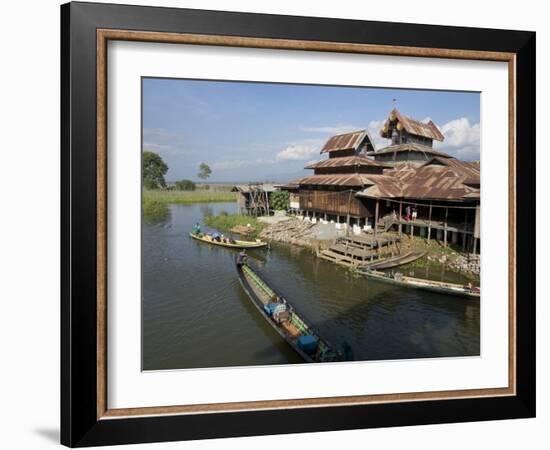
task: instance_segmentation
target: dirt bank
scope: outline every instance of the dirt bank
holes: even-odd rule
[[[345,228],[337,229],[335,223],[313,223],[309,221],[290,217],[285,220],[267,225],[260,234],[260,238],[270,241],[286,243],[312,249],[315,252],[329,247],[339,237],[346,235]],[[463,273],[475,279],[479,277],[479,255],[471,255],[462,253],[459,249],[450,245],[446,247],[441,243],[433,239],[429,242],[424,238],[402,234],[402,251],[427,251],[427,256],[413,264],[419,267],[432,266],[443,266],[447,269]]]

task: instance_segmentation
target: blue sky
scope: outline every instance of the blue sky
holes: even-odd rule
[[[378,131],[394,105],[404,114],[419,120],[431,119],[439,126],[446,139],[435,147],[461,159],[479,161],[480,102],[478,93],[449,92],[351,87],[343,87],[236,82],[161,79],[143,78],[143,149],[159,153],[169,166],[166,180],[171,181],[187,178],[196,180],[199,163],[206,162],[212,169],[211,182],[286,181],[310,173],[302,168],[309,162],[326,158],[318,153],[325,142],[331,135],[368,128],[378,148],[387,145],[387,141],[379,137]]]

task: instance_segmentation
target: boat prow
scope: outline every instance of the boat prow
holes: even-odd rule
[[[191,238],[210,244],[229,248],[242,249],[249,249],[266,247],[267,243],[257,239],[254,241],[247,241],[228,239],[227,238],[221,239],[216,239],[206,234],[190,232],[189,235]]]

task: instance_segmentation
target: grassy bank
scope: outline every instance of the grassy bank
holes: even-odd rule
[[[257,221],[255,217],[233,214],[222,213],[222,214],[214,216],[206,216],[204,219],[205,224],[211,228],[222,231],[230,231],[235,227],[246,227],[249,223],[251,232],[247,236],[256,238],[267,225],[267,224]]]
[[[146,201],[162,203],[163,204],[187,204],[200,203],[223,202],[235,202],[236,198],[235,193],[226,191],[210,190],[181,191],[165,190],[143,190],[143,198],[144,208]]]
[[[159,202],[148,198],[144,198],[142,203],[143,209],[143,218],[146,223],[155,223],[162,222],[167,219],[170,213],[169,209],[166,203]]]

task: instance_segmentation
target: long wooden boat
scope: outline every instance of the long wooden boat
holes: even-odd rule
[[[402,265],[410,263],[419,259],[425,256],[427,252],[425,251],[417,251],[415,252],[409,252],[405,254],[401,255],[397,255],[392,257],[383,259],[369,264],[365,267],[372,269],[388,269]]]
[[[395,285],[419,289],[434,292],[458,296],[462,296],[474,299],[480,299],[480,289],[475,287],[472,288],[459,284],[435,281],[405,276],[399,273],[393,274],[369,269],[359,272],[368,278]]]
[[[236,266],[240,284],[250,299],[252,303],[261,315],[272,327],[306,362],[321,362],[340,361],[352,359],[349,351],[347,358],[316,331],[306,321],[287,300],[275,291],[261,278],[260,274],[247,263],[241,264],[236,259]]]
[[[250,241],[234,240],[231,243],[229,240],[221,241],[223,240],[218,241],[211,236],[201,233],[200,234],[191,232],[189,236],[194,239],[214,245],[225,247],[240,249],[245,248],[259,248],[267,246],[267,243],[257,239],[256,241]]]

